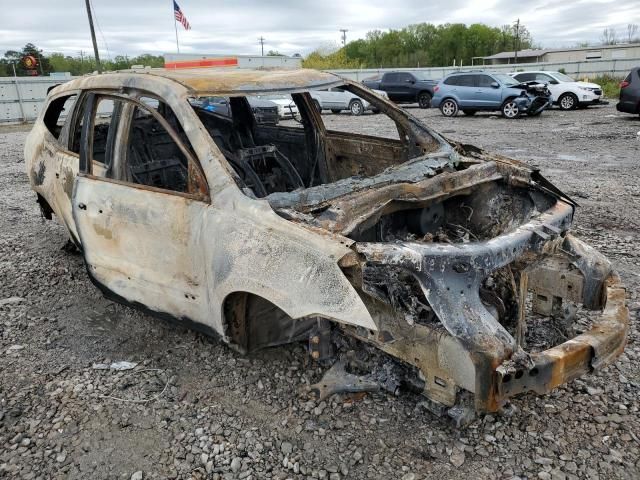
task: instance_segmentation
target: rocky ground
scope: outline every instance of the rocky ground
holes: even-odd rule
[[[548,111],[540,117],[508,121],[489,114],[449,119],[432,110],[409,109],[449,138],[472,143],[540,166],[549,178],[580,203],[574,231],[607,255],[626,282],[632,321],[628,348],[616,364],[544,396],[526,395],[514,400],[515,414],[508,417],[489,415],[478,418],[466,429],[458,430],[418,406],[419,396],[372,394],[361,399],[333,398],[319,404],[300,393],[304,386],[317,380],[323,371],[310,363],[301,345],[270,349],[244,358],[217,341],[105,300],[86,277],[81,256],[64,249],[67,234],[58,224],[42,220],[25,176],[22,152],[26,129],[5,127],[0,130],[0,478],[89,478],[237,478],[402,479],[447,478],[640,479],[640,346],[638,339],[640,260],[638,255],[640,196],[640,118],[619,114],[610,106],[570,112]],[[380,116],[327,115],[323,117],[331,128],[394,134]],[[138,362],[133,370],[115,370],[109,364],[120,361]]]

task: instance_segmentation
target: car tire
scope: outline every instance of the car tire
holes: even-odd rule
[[[417,100],[419,107],[423,109],[430,108],[432,96],[429,92],[420,92],[418,95]]]
[[[349,105],[349,109],[352,115],[357,116],[361,116],[364,112],[364,107],[361,101],[359,100],[352,100],[350,104]]]
[[[506,100],[503,104],[501,108],[501,112],[503,116],[508,119],[514,119],[520,116],[520,112],[517,103],[515,102],[515,98],[511,98]]]
[[[456,101],[450,98],[443,101],[440,106],[440,110],[443,115],[447,117],[451,117],[456,116],[459,110],[459,107]]]
[[[341,112],[341,110],[339,109],[331,109],[331,112],[334,114],[340,114]]]
[[[562,110],[572,110],[578,107],[578,99],[576,95],[572,93],[564,93],[559,97],[558,102],[559,108]]]
[[[476,110],[462,109],[463,113],[468,116],[472,116],[476,114],[477,112]]]
[[[322,108],[320,104],[317,100],[313,100],[313,104],[315,108],[318,113],[322,113]]]

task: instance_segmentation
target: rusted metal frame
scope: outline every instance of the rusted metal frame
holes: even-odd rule
[[[133,183],[128,181],[96,176],[94,175],[80,172],[78,176],[94,180],[104,181],[105,182],[137,189],[158,193],[177,196],[196,201],[208,203],[208,199],[204,198],[199,193],[192,193],[175,191],[152,186]]]
[[[487,241],[461,245],[423,244],[408,242],[393,245],[364,243],[356,244],[356,250],[365,256],[367,262],[384,265],[393,265],[409,271],[418,279],[427,300],[443,326],[471,352],[476,371],[475,403],[478,411],[489,411],[498,408],[493,387],[494,371],[500,363],[512,355],[517,347],[514,339],[483,305],[479,295],[480,284],[491,272],[513,262],[525,254],[533,252],[542,253],[550,250],[549,246],[562,240],[560,233],[568,228],[573,208],[564,202],[558,202],[554,207],[514,231]]]
[[[145,105],[136,98],[125,95],[115,93],[109,90],[93,90],[88,96],[92,105],[93,110],[89,119],[87,117],[89,110],[85,107],[85,120],[83,126],[83,134],[81,143],[80,168],[80,174],[87,173],[93,178],[104,180],[114,180],[101,177],[96,177],[91,174],[91,170],[87,169],[86,160],[83,164],[82,155],[82,148],[88,149],[84,139],[90,140],[90,145],[93,145],[93,126],[97,104],[96,97],[103,98],[108,98],[131,103],[148,112],[157,120],[170,136],[172,140],[176,143],[183,154],[187,158],[188,164],[195,167],[194,173],[198,175],[197,185],[201,185],[199,193],[191,193],[179,192],[163,189],[156,189],[165,193],[178,194],[206,202],[210,202],[208,187],[205,175],[200,164],[194,157],[168,122],[155,110]],[[121,117],[118,128],[123,129],[125,125],[129,125],[133,117],[127,118]],[[122,182],[128,186],[135,185],[142,188],[151,189],[155,189],[155,187],[144,186],[127,182]],[[85,137],[85,130],[90,126],[91,138]],[[155,94],[150,94],[151,97],[158,98]],[[90,146],[88,151],[84,152],[90,154]],[[189,167],[189,174],[193,170]],[[202,192],[203,186],[206,192]]]
[[[606,295],[606,306],[599,321],[594,323],[590,330],[548,350],[530,355],[533,365],[528,369],[518,369],[515,374],[502,367],[496,368],[496,398],[499,403],[512,396],[529,391],[543,394],[562,384],[566,383],[607,364],[622,353],[626,342],[629,320],[629,311],[625,304],[625,291],[617,274],[611,273],[604,283]]]
[[[314,143],[318,144],[313,146],[317,161],[317,166],[312,167],[310,187],[312,184],[316,168],[318,168],[320,178],[330,180],[330,175],[327,160],[330,154],[327,139],[327,131],[323,121],[321,115],[314,106],[312,96],[306,91],[295,94],[292,94],[292,98],[297,107],[302,119],[309,120],[302,123],[308,143],[312,136]]]
[[[92,152],[93,148],[94,126],[94,120],[98,103],[97,96],[91,92],[87,98],[87,102],[84,106],[84,115],[82,128],[81,132],[79,173],[85,173],[92,174],[92,165],[91,160],[93,157]]]

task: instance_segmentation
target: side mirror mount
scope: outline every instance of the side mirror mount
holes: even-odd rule
[[[556,85],[560,84],[558,83],[560,82],[554,79],[553,79],[549,81],[549,84]]]
[[[491,87],[494,88],[499,88],[500,86],[498,82],[494,81],[491,83]]]

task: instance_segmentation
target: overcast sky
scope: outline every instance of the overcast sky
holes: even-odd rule
[[[535,41],[545,47],[571,46],[580,41],[598,42],[605,27],[615,28],[619,38],[625,38],[627,23],[640,24],[640,0],[632,0],[378,0],[281,0],[274,2],[259,0],[177,0],[193,29],[187,32],[178,24],[182,53],[219,53],[260,54],[259,36],[265,37],[265,52],[272,49],[288,54],[307,53],[318,47],[336,44],[340,39],[339,29],[348,28],[348,40],[364,37],[368,30],[398,28],[414,23],[427,22],[436,24],[459,22],[469,24],[478,22],[499,26],[520,19],[530,30]],[[89,30],[83,0],[0,0],[2,15],[0,22],[0,54],[9,49],[19,49],[29,41],[48,52],[60,52],[76,56],[81,49],[88,53],[91,49]],[[175,52],[175,40],[172,0],[92,0],[97,24],[97,34],[100,51],[104,57],[127,54]]]

